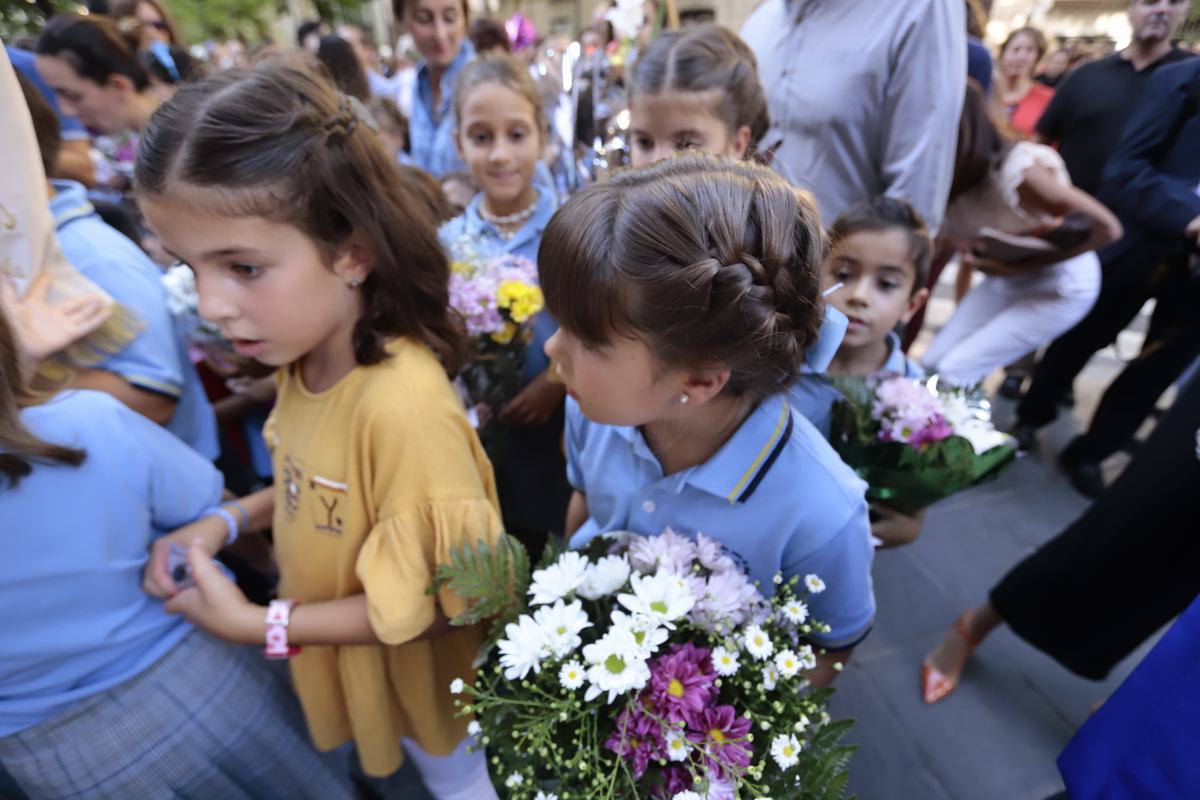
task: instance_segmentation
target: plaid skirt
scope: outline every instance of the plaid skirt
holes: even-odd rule
[[[149,669],[120,685],[85,700],[48,721],[0,739],[0,764],[32,799],[85,798],[227,800],[269,800],[273,798],[305,798],[337,800],[354,796],[344,764],[317,753],[310,743],[301,710],[285,680],[271,670],[256,648],[233,646],[195,631]]]

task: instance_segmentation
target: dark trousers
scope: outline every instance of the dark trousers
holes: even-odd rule
[[[1186,388],[1120,477],[1072,525],[1018,564],[990,591],[990,602],[1015,633],[1080,676],[1102,680],[1116,664],[1164,624],[1183,611],[1200,591],[1200,537],[1196,536],[1200,509],[1200,457],[1196,433],[1200,425],[1200,383],[1197,379]]]
[[[1151,333],[1142,352],[1108,389],[1093,421],[1092,443],[1087,446],[1093,460],[1101,460],[1127,443],[1161,395],[1197,354],[1197,322],[1194,318],[1198,289],[1187,268],[1185,255],[1178,253],[1150,268],[1134,253],[1105,265],[1101,293],[1091,312],[1073,328],[1054,342],[1046,351],[1033,374],[1032,384],[1018,407],[1018,422],[1041,427],[1057,416],[1057,403],[1071,389],[1074,379],[1096,352],[1116,340],[1117,335],[1131,322],[1148,299],[1156,297],[1157,305]]]

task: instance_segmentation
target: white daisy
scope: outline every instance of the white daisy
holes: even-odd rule
[[[460,678],[455,678],[450,685],[450,692],[453,694],[462,694],[465,688],[465,682]]]
[[[778,671],[773,665],[769,665],[762,668],[762,677],[763,687],[768,691],[772,691],[776,688],[778,677]]]
[[[785,618],[797,625],[803,624],[808,619],[809,613],[807,606],[803,601],[793,599],[782,606],[781,611]]]
[[[807,716],[802,713],[793,727],[796,732],[801,733],[809,726],[810,722]]]
[[[576,551],[569,551],[562,554],[555,563],[543,569],[535,570],[532,575],[532,582],[527,592],[532,596],[531,605],[549,604],[572,593],[582,584],[589,562],[586,557]]]
[[[534,620],[545,633],[547,653],[557,658],[563,658],[575,650],[582,642],[579,632],[592,625],[579,599],[567,605],[561,598],[551,606],[544,605],[534,613]]]
[[[667,641],[670,632],[664,627],[660,626],[656,620],[640,614],[628,614],[616,609],[612,611],[610,630],[619,629],[627,630],[631,634],[638,645],[643,657],[648,658],[655,654],[661,645]]]
[[[788,648],[775,655],[774,663],[780,674],[789,678],[794,676],[801,670],[801,664],[796,654]]]
[[[482,725],[476,720],[472,720],[467,727],[467,735],[474,737],[478,737],[482,732]]]
[[[505,677],[509,680],[524,679],[531,669],[535,673],[540,672],[540,663],[547,646],[546,632],[528,615],[521,615],[515,623],[510,623],[505,626],[506,638],[500,640],[497,645],[501,654],[500,661],[505,670]]]
[[[586,677],[586,670],[584,666],[576,660],[571,660],[562,665],[559,672],[559,680],[561,685],[565,688],[572,690],[580,688],[583,684]]]
[[[524,784],[524,776],[517,772],[513,772],[508,777],[505,782],[506,787],[511,788],[515,788]]]
[[[817,660],[813,648],[807,644],[802,646],[798,649],[797,656],[801,669],[806,670],[811,670],[816,668],[817,664]]]
[[[667,732],[665,739],[667,757],[672,761],[681,761],[686,760],[691,749],[690,743],[684,734],[681,729],[672,729]]]
[[[611,594],[624,586],[628,580],[630,573],[630,566],[628,560],[622,556],[610,555],[601,558],[593,564],[588,566],[582,583],[577,590],[578,595],[590,600],[595,600]]]
[[[740,666],[737,652],[732,652],[721,646],[717,646],[711,652],[711,658],[714,670],[719,675],[723,677],[728,677],[734,675]]]
[[[533,800],[559,800],[557,794],[539,791]]]
[[[781,769],[786,770],[798,764],[801,745],[794,735],[779,735],[772,740],[771,749],[771,755]]]
[[[672,800],[704,800],[696,791],[686,790],[676,793],[672,798]]]
[[[583,656],[590,666],[588,673],[589,687],[585,695],[585,701],[591,701],[604,692],[608,693],[608,703],[613,702],[617,696],[643,688],[649,680],[650,672],[646,659],[641,655],[640,648],[629,631],[621,629],[610,629],[601,639],[583,648]]]
[[[630,578],[633,594],[623,593],[617,596],[618,602],[627,609],[636,614],[642,614],[655,620],[660,624],[673,629],[673,622],[687,614],[695,603],[695,599],[684,579],[672,573],[660,573],[644,576],[635,574]]]
[[[743,637],[743,646],[754,658],[761,661],[767,659],[774,651],[774,646],[768,634],[758,625],[750,625],[745,630]]]
[[[805,586],[811,594],[818,594],[824,591],[826,586],[822,579],[815,574],[807,574],[804,579]]]

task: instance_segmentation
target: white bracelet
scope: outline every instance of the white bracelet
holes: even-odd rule
[[[226,525],[227,535],[223,546],[228,546],[237,540],[240,532],[239,520],[227,509],[222,506],[213,506],[203,511],[201,517],[218,516],[222,518]]]

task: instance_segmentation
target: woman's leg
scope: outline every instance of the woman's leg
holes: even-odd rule
[[[1003,279],[989,277],[977,286],[965,297],[947,323],[940,329],[921,359],[926,369],[932,372],[942,372],[939,368],[942,361],[960,347],[977,329],[1003,310],[1009,302]]]
[[[426,787],[436,800],[497,800],[498,796],[491,781],[487,767],[486,752],[469,736],[462,741],[450,755],[440,757],[429,754],[412,739],[406,738],[401,740],[405,751],[421,775]],[[468,747],[474,747],[473,751],[468,752]]]

